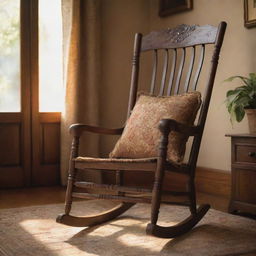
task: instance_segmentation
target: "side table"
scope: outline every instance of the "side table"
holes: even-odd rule
[[[225,136],[231,137],[231,175],[232,179],[231,186],[231,197],[229,207],[229,212],[233,213],[239,211],[254,214],[256,214],[256,134],[229,134]]]

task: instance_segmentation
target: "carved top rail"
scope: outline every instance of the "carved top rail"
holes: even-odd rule
[[[186,47],[195,45],[206,44],[211,44],[215,43],[216,35],[218,28],[210,25],[201,26],[195,25],[188,25],[182,24],[172,29],[168,29],[150,32],[148,35],[143,36],[142,42],[141,51],[145,51],[153,49],[158,49],[179,48]]]

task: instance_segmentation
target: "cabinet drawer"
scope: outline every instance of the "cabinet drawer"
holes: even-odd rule
[[[234,160],[235,162],[248,163],[256,163],[256,146],[254,145],[253,145],[235,144],[235,153]]]

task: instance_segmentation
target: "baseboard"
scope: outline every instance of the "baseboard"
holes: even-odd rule
[[[196,171],[196,177],[195,179],[197,191],[213,195],[221,196],[229,198],[231,193],[231,172],[222,170],[209,168],[205,167],[198,167]]]

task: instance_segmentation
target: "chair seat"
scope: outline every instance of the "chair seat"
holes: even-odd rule
[[[82,157],[78,157],[72,160],[75,162],[75,167],[78,169],[96,169],[103,170],[101,169],[108,170],[127,170],[134,171],[138,170],[145,171],[151,171],[149,172],[155,171],[157,163],[157,158],[144,158],[136,159],[114,158],[102,158]]]
[[[75,167],[78,169],[87,169],[112,170],[143,171],[155,172],[157,164],[157,157],[151,158],[138,158],[134,159],[126,158],[103,158],[83,157],[79,157],[72,159],[75,163]],[[188,165],[183,163],[175,163],[171,161],[167,161],[165,165],[167,171],[172,171],[182,173],[188,173],[189,171]]]
[[[139,158],[135,159],[125,158],[101,158],[83,157],[78,157],[74,159],[76,163],[77,162],[89,162],[93,163],[98,162],[111,163],[150,163],[155,163],[157,160],[157,158]]]

